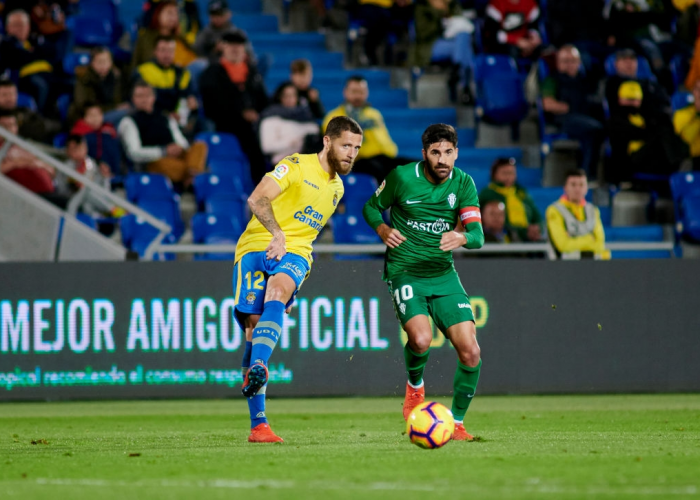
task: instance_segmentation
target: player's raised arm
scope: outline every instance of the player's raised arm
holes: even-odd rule
[[[363,215],[366,221],[377,233],[385,244],[391,248],[395,248],[407,239],[396,229],[392,228],[383,221],[382,212],[391,206],[394,201],[394,195],[396,183],[396,174],[393,170],[382,183],[372,197],[365,204],[363,210]]]
[[[261,181],[250,196],[247,201],[251,211],[265,228],[274,236],[266,249],[266,255],[267,259],[275,259],[279,261],[286,253],[286,238],[275,217],[271,202],[282,192],[282,188],[273,180],[266,176]]]

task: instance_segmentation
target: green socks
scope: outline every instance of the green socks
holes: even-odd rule
[[[482,363],[481,359],[476,367],[469,367],[464,365],[458,361],[458,365],[454,379],[454,393],[452,407],[452,411],[455,421],[462,422],[475,393],[479,378]]]
[[[429,355],[429,350],[422,354],[416,354],[409,348],[409,344],[407,342],[404,348],[404,354],[407,372],[408,374],[408,379],[411,385],[417,386],[421,384],[425,367],[427,363]]]

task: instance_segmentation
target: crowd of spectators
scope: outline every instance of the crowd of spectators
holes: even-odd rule
[[[181,189],[187,189],[194,175],[206,169],[206,145],[193,139],[199,132],[214,131],[235,134],[249,162],[254,183],[277,161],[289,153],[314,151],[329,119],[339,115],[351,116],[361,124],[366,134],[354,171],[371,174],[380,182],[393,167],[418,158],[401,158],[380,111],[369,103],[369,83],[361,75],[348,78],[344,84],[342,105],[325,111],[309,61],[301,58],[291,63],[288,80],[275,89],[266,89],[250,38],[235,25],[226,0],[212,0],[207,3],[208,24],[202,23],[197,3],[192,0],[145,0],[141,24],[128,54],[115,47],[72,48],[66,26],[69,15],[80,11],[81,0],[0,0],[3,32],[0,41],[0,124],[27,139],[52,145],[57,133],[71,134],[70,148],[84,148],[96,171],[115,177],[129,170],[165,173]],[[451,95],[467,105],[474,104],[472,80],[476,52],[513,56],[521,73],[544,76],[538,86],[545,121],[581,144],[579,165],[590,179],[645,187],[638,174],[662,178],[689,163],[700,166],[700,41],[700,0],[548,0],[546,9],[535,0],[358,0],[347,3],[352,21],[362,26],[361,62],[368,65],[402,63],[389,49],[397,36],[411,40],[406,63],[425,69],[435,63],[448,64]],[[515,178],[516,166],[506,160],[494,164],[490,184],[481,191],[482,203],[494,220],[488,231],[496,241],[541,241],[545,228],[543,219]],[[9,146],[1,150],[4,174],[22,168],[33,169],[35,192],[49,194],[48,183],[58,184],[50,168]],[[76,68],[62,68],[68,50],[89,52],[89,64]],[[683,90],[692,94],[684,105],[674,107],[672,97]],[[56,102],[61,94],[71,94],[70,108],[62,113]],[[314,6],[325,16],[328,2],[314,2]]]

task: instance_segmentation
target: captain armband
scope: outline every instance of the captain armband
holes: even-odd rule
[[[460,219],[464,227],[465,227],[470,223],[476,222],[481,223],[481,218],[480,207],[471,206],[460,209],[459,214]]]

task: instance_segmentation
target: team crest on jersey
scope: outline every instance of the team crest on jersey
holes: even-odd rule
[[[334,207],[336,207],[338,203],[339,199],[339,196],[337,191],[336,191],[333,198],[332,202]]]
[[[386,184],[386,181],[384,180],[375,192],[375,195],[377,196],[381,195],[380,194],[383,190]]]
[[[253,305],[256,299],[256,293],[251,291],[247,293],[246,297],[246,301],[248,305]]]
[[[292,163],[297,164],[299,163],[299,158],[296,156],[289,156],[285,158],[288,161]]]
[[[454,208],[457,200],[456,196],[454,193],[450,193],[448,196],[447,200],[451,208]]]

